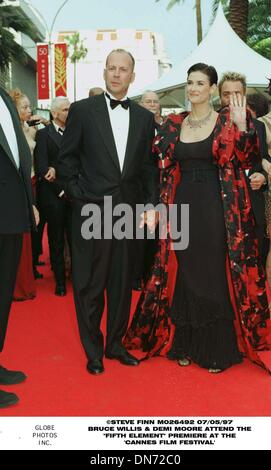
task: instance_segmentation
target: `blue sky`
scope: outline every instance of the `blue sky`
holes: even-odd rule
[[[187,0],[182,4],[176,6],[169,12],[165,11],[169,0],[162,0],[158,3],[152,0],[69,0],[59,15],[55,25],[55,30],[71,30],[106,28],[128,28],[149,29],[163,34],[168,55],[174,64],[178,63],[192,51],[196,46],[196,16],[194,6],[194,0]],[[31,0],[29,3],[36,7],[45,18],[50,28],[57,10],[64,0]],[[203,32],[206,33],[210,24],[212,0],[204,0],[202,4],[203,28]]]

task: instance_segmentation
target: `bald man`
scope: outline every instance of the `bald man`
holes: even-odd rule
[[[89,97],[91,97],[103,94],[104,92],[104,90],[102,88],[98,87],[94,87],[89,90]]]
[[[128,89],[135,77],[133,56],[129,52],[122,49],[116,49],[108,55],[104,69],[105,93],[75,103],[71,106],[61,147],[58,165],[59,174],[66,182],[65,192],[71,200],[73,205],[72,258],[74,295],[81,340],[88,359],[87,371],[96,376],[104,371],[103,356],[114,359],[127,366],[135,366],[139,364],[138,360],[126,351],[122,344],[122,340],[127,328],[130,310],[134,260],[136,251],[135,239],[100,236],[84,237],[81,230],[84,219],[81,214],[82,208],[91,204],[107,215],[105,196],[110,198],[113,210],[119,204],[129,204],[132,209],[139,203],[157,202],[158,194],[158,170],[150,152],[154,133],[154,119],[151,113],[127,98]],[[105,289],[107,293],[107,333],[105,343],[100,327],[104,306],[104,293]]]
[[[163,121],[163,119],[161,115],[161,109],[159,96],[154,92],[150,90],[147,90],[142,96],[142,97],[139,104],[153,113],[156,125],[158,126],[162,125]]]

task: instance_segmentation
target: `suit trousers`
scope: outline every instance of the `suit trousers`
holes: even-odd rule
[[[22,234],[0,234],[0,353],[3,349],[9,316],[15,285],[18,266],[19,264],[22,246]]]
[[[100,326],[105,302],[105,291],[107,295],[107,323],[105,352],[116,354],[123,349],[122,339],[127,329],[130,311],[135,254],[134,245],[134,240],[124,239],[84,239],[81,233],[82,219],[80,212],[82,205],[75,203],[73,208],[72,223],[72,269],[74,297],[81,341],[89,360],[102,359],[104,351],[104,341]]]
[[[37,227],[37,230],[32,230],[31,233],[32,244],[32,248],[33,266],[36,266],[39,260],[39,256],[43,253],[42,242],[44,230],[46,223],[46,219],[43,210],[38,209],[40,217],[40,221]]]
[[[44,207],[44,213],[48,226],[48,239],[50,251],[50,258],[55,278],[57,284],[61,285],[65,284],[65,267],[64,254],[65,232],[67,235],[68,241],[70,241],[70,231],[71,219],[69,203],[63,198],[56,198],[54,203]]]

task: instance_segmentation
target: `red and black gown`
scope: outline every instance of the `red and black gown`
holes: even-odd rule
[[[143,360],[156,355],[177,357],[185,353],[203,367],[227,368],[241,359],[238,351],[271,373],[271,325],[266,292],[264,268],[260,263],[253,216],[244,171],[251,168],[259,158],[258,138],[249,112],[247,112],[247,132],[241,132],[232,122],[228,107],[220,111],[212,136],[198,143],[179,144],[181,127],[188,112],[169,116],[153,141],[153,158],[157,159],[160,170],[160,202],[164,204],[169,216],[174,198],[188,201],[192,209],[190,237],[194,247],[192,259],[190,246],[187,252],[179,253],[172,245],[170,222],[164,221],[166,237],[160,237],[151,273],[142,292],[130,325],[123,341],[124,347],[143,351]],[[233,311],[235,320],[234,324],[238,350],[233,336]],[[189,303],[189,313],[182,303]],[[210,298],[215,303],[210,309]],[[221,340],[223,325],[225,337]],[[196,170],[193,164],[202,166]],[[222,359],[224,352],[227,357]],[[229,306],[229,291],[231,302]],[[200,153],[196,150],[199,145]]]

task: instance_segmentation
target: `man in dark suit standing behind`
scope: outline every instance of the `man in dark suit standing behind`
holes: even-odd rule
[[[80,214],[84,204],[92,203],[101,210],[102,214],[107,213],[107,207],[104,203],[104,196],[110,196],[113,208],[123,202],[134,208],[137,203],[156,203],[158,187],[158,173],[155,163],[151,157],[151,145],[154,134],[154,121],[152,113],[126,98],[129,86],[134,80],[134,59],[130,53],[122,49],[116,49],[108,55],[104,72],[107,93],[83,100],[71,106],[61,146],[58,167],[59,177],[66,180],[65,192],[73,204],[72,251],[72,261],[74,296],[81,340],[88,359],[87,370],[94,375],[104,372],[103,360],[104,350],[103,337],[100,326],[104,305],[104,290],[107,290],[107,331],[105,354],[107,358],[119,360],[123,365],[137,366],[140,362],[127,352],[122,345],[122,340],[127,328],[130,309],[135,247],[135,240],[125,238],[120,240],[113,236],[87,239],[80,234],[84,217]],[[154,212],[150,211],[151,220],[148,227],[153,226]],[[95,227],[98,229],[98,219]]]
[[[35,161],[35,171],[38,178],[37,191],[40,203],[40,207],[43,212],[48,225],[48,236],[51,262],[56,282],[55,295],[62,296],[66,296],[65,265],[64,256],[65,234],[66,233],[69,241],[69,206],[64,196],[63,189],[56,179],[56,169],[57,159],[61,142],[70,105],[68,98],[59,96],[53,99],[51,106],[51,112],[53,116],[53,120],[50,125],[38,130],[36,136],[36,146],[34,151]]]
[[[35,226],[32,202],[31,173],[31,154],[22,130],[18,114],[12,100],[4,90],[0,88],[0,353],[3,349],[12,299],[16,279],[16,275],[22,247],[22,233],[30,231],[31,225]],[[10,371],[0,365],[0,384],[7,385],[20,383],[26,379],[25,373],[18,371]],[[17,403],[18,398],[15,394],[0,390],[0,408]]]

